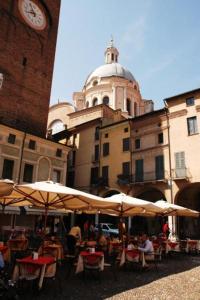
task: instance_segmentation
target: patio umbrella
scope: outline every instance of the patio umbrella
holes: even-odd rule
[[[12,180],[6,179],[2,179],[4,180],[0,180],[0,197],[3,196],[7,196],[11,193],[13,189],[14,183]]]
[[[46,231],[47,212],[49,208],[54,208],[58,209],[63,208],[73,210],[85,210],[106,208],[108,209],[112,208],[112,209],[120,205],[119,201],[109,200],[81,191],[67,187],[57,183],[53,183],[52,181],[45,181],[41,182],[36,182],[31,184],[17,185],[14,188],[14,192],[10,195],[20,195],[31,202],[34,205],[38,207],[45,207],[45,221],[44,228]]]
[[[120,208],[119,206],[117,211],[115,207],[113,211],[114,212],[115,211],[117,215],[122,216],[132,216],[136,215],[143,216],[154,216],[162,213],[163,209],[160,207],[151,202],[137,198],[132,197],[128,195],[121,193],[120,194],[116,194],[110,197],[104,199],[108,200],[117,201],[121,202]]]
[[[155,202],[156,205],[163,209],[163,214],[167,216],[176,216],[193,217],[199,217],[200,213],[198,211],[192,210],[188,208],[174,204],[169,203],[163,200],[158,200],[160,201]]]
[[[4,213],[6,207],[9,206],[16,206],[18,207],[23,206],[27,206],[31,204],[31,202],[27,200],[23,199],[25,198],[21,196],[23,195],[14,195],[13,193],[13,196],[8,196],[0,197],[0,205],[2,208],[2,213]]]

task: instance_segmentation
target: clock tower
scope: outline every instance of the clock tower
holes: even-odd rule
[[[0,123],[20,130],[25,132],[43,137],[46,135],[46,130],[52,79],[55,51],[59,18],[60,4],[60,0],[53,1],[51,0],[5,0],[0,2],[0,97]]]

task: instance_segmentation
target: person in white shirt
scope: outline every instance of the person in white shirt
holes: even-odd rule
[[[153,251],[154,253],[153,243],[151,242],[146,234],[144,234],[141,236],[141,240],[142,244],[139,248],[138,246],[138,250],[144,253],[144,256],[145,262],[148,261],[148,260],[150,261],[154,260],[154,255]],[[144,265],[144,267],[148,267],[148,265],[146,262]],[[142,260],[142,257],[141,258]]]
[[[142,246],[137,248],[139,249],[137,250],[139,250],[147,254],[147,253],[149,254],[153,253],[154,250],[152,242],[151,242],[146,234],[144,234],[141,236]]]

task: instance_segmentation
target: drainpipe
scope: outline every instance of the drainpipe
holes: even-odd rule
[[[169,119],[168,110],[168,106],[166,102],[166,100],[164,100],[165,108],[166,117],[167,121],[167,125],[168,141],[168,146],[169,162],[169,173],[170,177],[169,182],[171,203],[174,204],[173,194],[172,177],[172,169],[171,154],[171,150],[170,133],[170,128]],[[172,232],[175,232],[175,217],[172,216],[172,217],[168,217],[169,221],[170,221],[171,225]],[[171,218],[171,220],[169,219]]]
[[[18,185],[20,182],[21,175],[22,163],[23,155],[24,151],[24,147],[26,136],[27,135],[25,131],[24,134],[22,142],[20,157],[19,164],[19,169],[17,181]]]

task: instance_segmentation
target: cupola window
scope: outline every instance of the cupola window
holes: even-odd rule
[[[98,100],[99,99],[95,98],[93,100],[93,106],[96,106],[98,104]]]
[[[104,96],[103,99],[103,104],[108,105],[109,105],[109,97],[108,96]]]

